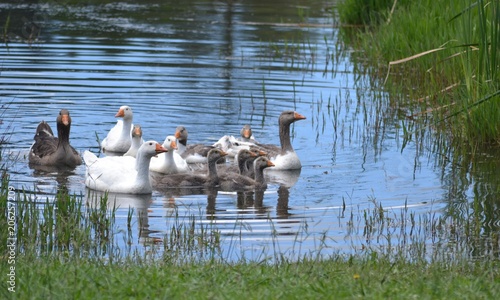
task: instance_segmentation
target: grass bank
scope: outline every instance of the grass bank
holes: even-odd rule
[[[389,89],[398,91],[402,96],[398,101],[408,109],[407,113],[409,120],[431,118],[431,125],[436,126],[456,144],[474,147],[481,146],[500,146],[500,31],[500,1],[440,0],[409,1],[379,0],[366,1],[358,0],[344,0],[338,7],[341,23],[362,25],[354,33],[355,37],[354,41],[362,50],[363,55],[358,58],[358,62],[366,63],[366,69],[373,74]]]
[[[200,230],[196,228],[174,223],[165,238],[158,253],[129,251],[118,245],[116,236],[121,235],[124,239],[133,238],[125,229],[116,230],[114,209],[109,209],[106,196],[96,199],[100,205],[86,205],[76,196],[69,195],[63,190],[51,201],[44,201],[9,186],[8,176],[4,172],[0,194],[0,250],[2,254],[0,269],[4,277],[0,291],[1,299],[139,298],[162,299],[233,299],[241,297],[248,299],[316,299],[369,298],[373,299],[400,298],[458,298],[489,299],[500,293],[500,269],[494,238],[486,240],[483,250],[477,248],[483,244],[467,242],[481,238],[472,216],[456,216],[457,220],[416,218],[410,213],[390,213],[377,205],[371,210],[364,213],[363,225],[357,225],[359,220],[346,218],[353,230],[363,230],[366,239],[381,241],[372,246],[367,242],[365,248],[351,255],[339,253],[328,257],[305,255],[297,261],[292,261],[280,256],[271,260],[227,262],[218,245],[225,242],[215,230]],[[469,259],[472,252],[476,253],[474,261]]]
[[[499,266],[497,262],[458,263],[450,265],[442,263],[412,263],[400,261],[392,261],[374,255],[362,258],[347,258],[339,257],[322,261],[306,260],[296,263],[284,263],[274,266],[252,263],[239,263],[230,265],[218,262],[194,263],[175,265],[161,261],[150,262],[134,260],[111,263],[94,259],[65,259],[57,256],[41,257],[36,259],[21,257],[17,263],[18,289],[15,294],[16,299],[118,299],[122,298],[161,299],[349,299],[366,297],[370,299],[430,299],[494,299],[500,292],[500,281]],[[1,294],[6,295],[5,288]]]

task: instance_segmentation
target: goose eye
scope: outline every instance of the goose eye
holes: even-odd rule
[[[149,145],[153,145],[152,141],[151,143],[150,141]]]

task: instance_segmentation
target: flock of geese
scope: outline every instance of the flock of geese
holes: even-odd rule
[[[154,189],[183,188],[215,188],[225,191],[236,191],[268,188],[264,175],[264,169],[271,167],[280,170],[292,170],[301,168],[301,162],[291,144],[290,137],[290,124],[306,117],[292,110],[283,111],[279,118],[279,131],[280,145],[262,144],[256,141],[249,125],[245,125],[240,132],[242,137],[224,136],[212,145],[188,144],[188,132],[184,126],[178,126],[174,135],[168,135],[162,145],[155,141],[143,141],[141,125],[133,124],[133,112],[129,106],[121,106],[115,117],[120,118],[101,143],[101,150],[110,155],[99,157],[87,150],[83,152],[83,157],[71,146],[69,141],[71,118],[68,110],[62,109],[56,119],[58,137],[55,137],[49,124],[43,121],[38,125],[34,138],[34,142],[29,151],[29,163],[32,165],[74,168],[84,162],[86,167],[85,184],[90,189],[106,192],[136,194],[149,194]],[[235,164],[226,164],[226,157],[234,157]]]

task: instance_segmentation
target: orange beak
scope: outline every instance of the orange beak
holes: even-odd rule
[[[170,148],[175,150],[176,148],[177,150],[177,145],[175,141],[172,141],[170,145]]]
[[[124,110],[120,108],[118,112],[116,113],[115,117],[124,117],[125,115]]]
[[[176,131],[174,136],[178,139],[180,138],[180,131]]]
[[[295,120],[299,120],[306,119],[306,117],[296,112],[294,112],[294,118]]]
[[[161,145],[157,143],[155,149],[156,153],[158,154],[166,152],[168,152],[168,149],[165,148]]]
[[[260,155],[252,151],[250,151],[250,157],[256,157]]]
[[[61,117],[62,123],[66,126],[68,126],[69,122],[70,124],[69,119],[69,115],[65,114],[64,113]]]
[[[259,157],[260,156],[266,156],[267,154],[267,152],[260,150],[258,152]]]
[[[251,130],[249,129],[244,129],[243,132],[243,136],[248,139],[249,138],[251,137]]]
[[[142,136],[142,131],[140,127],[135,127],[134,130],[134,134],[137,136]]]
[[[223,158],[223,156],[227,156],[229,154],[225,152],[221,150],[220,149],[220,154]]]
[[[267,166],[270,167],[276,166],[275,165],[275,164],[268,160],[267,162]]]

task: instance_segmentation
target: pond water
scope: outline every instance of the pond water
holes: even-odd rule
[[[256,139],[278,145],[278,116],[284,110],[293,109],[307,117],[292,126],[292,143],[302,162],[301,172],[285,173],[267,172],[271,181],[264,195],[242,195],[227,192],[208,195],[154,192],[151,196],[116,196],[117,230],[125,230],[129,207],[134,207],[132,248],[144,251],[168,237],[173,219],[178,215],[188,223],[191,217],[201,225],[208,225],[221,233],[224,256],[231,260],[240,258],[261,259],[278,253],[293,259],[305,254],[355,253],[368,246],[387,244],[386,240],[366,235],[365,214],[380,205],[387,211],[397,215],[404,211],[416,217],[447,214],[451,203],[467,204],[482,195],[475,187],[495,182],[498,168],[481,173],[481,169],[457,168],[455,164],[444,164],[428,143],[411,141],[403,146],[404,111],[351,61],[352,49],[338,40],[339,31],[333,1],[260,1],[226,2],[193,0],[189,1],[148,1],[134,2],[92,1],[84,6],[63,1],[8,3],[0,4],[1,13],[10,12],[9,40],[0,47],[0,79],[3,131],[9,135],[4,150],[11,159],[8,164],[11,183],[16,189],[30,191],[34,200],[51,199],[62,185],[85,200],[88,195],[84,185],[85,165],[63,174],[30,169],[27,163],[27,155],[37,124],[44,119],[55,129],[55,117],[61,108],[69,109],[72,117],[71,144],[80,151],[99,152],[96,134],[101,140],[116,122],[114,115],[122,104],[132,106],[134,113],[134,122],[142,125],[145,140],[163,141],[180,124],[189,130],[189,142],[211,144],[224,134],[237,135],[244,124],[251,124]],[[498,159],[482,159],[485,165],[498,165]],[[117,234],[116,240],[124,245],[123,238]]]

